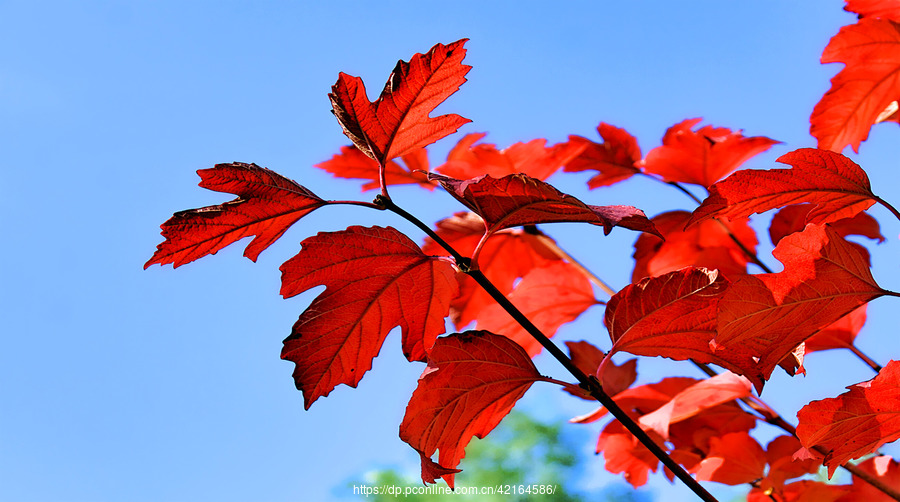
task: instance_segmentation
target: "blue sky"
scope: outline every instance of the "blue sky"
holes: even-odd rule
[[[177,210],[223,202],[230,197],[200,189],[195,171],[223,161],[255,162],[294,179],[326,198],[358,198],[359,186],[311,168],[348,143],[331,114],[327,94],[339,71],[361,76],[373,94],[381,87],[397,60],[467,36],[469,82],[440,109],[473,119],[460,133],[489,131],[488,140],[502,146],[541,137],[557,143],[573,133],[595,138],[600,120],[625,128],[637,137],[644,152],[657,145],[666,128],[689,117],[785,142],[744,167],[772,168],[779,154],[815,143],[808,133],[808,116],[840,65],[822,65],[817,61],[828,39],[853,18],[838,0],[748,2],[453,2],[62,2],[0,1],[0,151],[3,155],[0,206],[5,245],[0,248],[0,307],[4,324],[0,354],[0,499],[21,501],[320,500],[347,495],[346,483],[379,466],[417,469],[417,454],[397,438],[397,427],[421,366],[404,363],[394,334],[357,390],[341,387],[306,412],[291,379],[292,364],[279,360],[281,341],[313,294],[281,300],[278,265],[295,254],[305,236],[354,224],[393,225],[420,241],[423,236],[401,220],[359,208],[320,210],[302,221],[254,264],[241,256],[242,244],[178,269],[142,266],[160,240],[159,225]],[[840,393],[843,387],[873,377],[870,370],[843,352],[810,356],[807,378],[776,375],[762,396],[790,419],[803,402]],[[572,224],[548,229],[565,247],[618,288],[628,283],[633,233],[617,230],[605,238]],[[564,175],[550,181],[592,204],[633,204],[653,215],[671,208],[691,209],[690,201],[674,191],[637,179],[603,191],[585,191],[586,176]],[[881,124],[853,158],[868,171],[876,194],[898,204],[898,128]],[[874,301],[859,345],[882,362],[897,355],[891,299]],[[900,290],[896,261],[899,226],[883,209],[873,209],[889,242],[872,248],[876,276],[883,287]],[[522,408],[546,419],[562,420],[587,409],[549,386],[537,386],[523,399]],[[432,222],[459,209],[449,196],[408,188],[394,190],[395,200]],[[608,344],[599,309],[560,335]],[[641,380],[649,383],[671,373],[699,376],[688,364],[642,359]],[[656,480],[646,490],[671,500],[690,499],[684,488]],[[598,487],[619,481],[601,472],[601,459],[592,459],[587,484]],[[564,379],[561,368],[541,355],[536,362],[544,373]],[[459,134],[436,145],[430,161],[436,166]]]

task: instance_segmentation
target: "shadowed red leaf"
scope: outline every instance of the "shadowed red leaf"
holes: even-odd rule
[[[144,266],[145,270],[153,264],[180,266],[207,255],[216,253],[228,245],[248,236],[256,236],[245,249],[244,255],[253,261],[292,225],[305,215],[327,203],[301,185],[270,170],[253,164],[233,163],[229,164],[219,164],[212,168],[197,171],[202,180],[198,186],[219,192],[235,194],[239,197],[223,204],[177,212],[161,226],[165,241],[157,246],[157,250]]]
[[[504,295],[511,292],[515,281],[527,275],[531,270],[562,260],[544,244],[544,240],[550,238],[526,232],[521,229],[508,229],[493,233],[482,246],[478,259],[478,267],[485,275]],[[459,212],[453,216],[439,221],[436,226],[436,234],[464,256],[471,256],[484,234],[484,222],[479,216],[469,212]],[[451,319],[458,331],[475,320],[479,312],[485,307],[496,302],[472,278],[464,274],[458,274],[459,292],[451,304]],[[429,254],[449,256],[446,250],[429,238],[423,246],[423,251]]]
[[[717,359],[726,360],[725,366],[748,377],[759,390],[776,365],[806,339],[861,305],[883,294],[883,290],[875,283],[868,265],[857,249],[828,227],[810,224],[803,232],[791,234],[780,241],[772,254],[784,264],[784,271],[777,273],[744,276],[733,282],[719,302],[717,336],[711,345]]]
[[[857,464],[857,468],[868,473],[886,485],[900,492],[900,464],[888,455],[869,458]],[[852,502],[862,500],[869,502],[890,502],[894,499],[855,475],[849,493],[843,498],[839,499],[839,502]]]
[[[281,293],[286,299],[319,285],[326,285],[326,290],[316,297],[294,325],[291,335],[285,339],[281,357],[296,364],[293,375],[297,388],[303,392],[306,408],[343,382],[354,388],[371,365],[389,331],[396,326],[401,326],[403,353],[410,360],[423,360],[437,336],[444,332],[444,320],[456,289],[455,270],[449,261],[425,255],[414,242],[393,228],[352,226],[341,232],[322,232],[303,241],[301,251],[281,266],[282,276]]]
[[[810,118],[810,133],[817,138],[819,148],[840,152],[849,144],[857,152],[861,142],[867,139],[872,124],[887,118],[883,115],[900,97],[900,24],[889,20],[866,17],[854,24],[842,27],[837,35],[832,38],[821,57],[821,63],[845,63],[845,67],[831,79],[831,87],[816,105]]]
[[[360,78],[341,73],[329,96],[336,116],[345,133],[361,151],[383,165],[389,160],[430,144],[454,132],[469,120],[454,114],[429,117],[430,113],[442,102],[459,89],[466,80],[465,76],[472,67],[461,64],[467,52],[463,47],[467,39],[463,39],[448,45],[437,44],[426,54],[416,54],[407,62],[399,61],[378,99],[369,103],[364,84]]]
[[[586,341],[566,341],[565,343],[569,350],[573,363],[587,375],[594,375],[600,379],[604,392],[611,396],[615,396],[619,393],[630,387],[637,377],[637,359],[631,359],[618,366],[612,360],[606,364],[602,373],[598,374],[599,367],[606,355],[603,351]],[[579,386],[573,384],[563,388],[571,394],[586,400],[595,401],[592,396]]]
[[[645,277],[654,277],[689,266],[702,267],[712,270],[716,269],[728,277],[733,277],[747,272],[748,255],[736,244],[731,235],[735,236],[751,252],[755,251],[757,244],[756,232],[750,227],[748,219],[739,219],[735,221],[705,221],[686,230],[684,226],[692,214],[685,211],[670,211],[653,217],[651,221],[666,240],[650,234],[640,234],[634,245],[635,266],[631,281],[636,282]]]
[[[837,467],[846,462],[874,452],[882,445],[900,439],[900,362],[890,361],[874,379],[848,387],[849,391],[837,397],[814,401],[803,407],[798,413],[797,435],[805,449],[810,450],[815,447],[820,447],[827,451],[824,461],[830,478]]]
[[[604,466],[607,471],[615,474],[622,473],[625,480],[635,488],[645,485],[648,480],[649,472],[656,472],[660,461],[630,432],[618,421],[612,421],[604,428],[599,437],[595,451],[603,454],[605,462]],[[657,443],[661,444],[662,440],[651,433],[650,434]]]
[[[549,184],[522,174],[507,175],[499,179],[486,175],[474,179],[462,180],[435,174],[429,174],[429,180],[436,180],[456,199],[484,219],[488,233],[515,226],[559,222],[585,222],[601,226],[607,235],[615,225],[637,231],[656,233],[656,229],[642,211],[631,206],[594,206],[585,204],[575,197],[562,193]]]
[[[573,321],[590,307],[599,303],[595,298],[591,284],[581,271],[569,263],[557,262],[544,267],[532,269],[515,287],[507,297],[526,317],[548,337],[552,337],[562,324]],[[542,349],[540,343],[535,339],[498,304],[493,302],[478,313],[477,329],[497,333],[512,339],[525,349],[530,356],[535,357]]]
[[[370,180],[362,186],[362,191],[370,190],[379,188],[379,166],[377,162],[367,156],[354,146],[343,146],[340,153],[335,155],[330,159],[314,166],[341,178]],[[427,153],[424,148],[419,148],[402,155],[403,165],[389,160],[385,166],[385,178],[388,185],[415,184],[432,191],[435,186],[426,179],[429,168]]]
[[[766,460],[769,465],[768,472],[760,485],[765,489],[771,488],[778,493],[784,489],[786,480],[817,472],[822,462],[814,459],[796,460],[792,458],[796,451],[801,448],[801,444],[795,436],[782,435],[775,438],[767,445],[766,454]]]
[[[802,148],[779,157],[778,162],[793,165],[791,169],[759,170],[741,170],[710,187],[710,194],[694,212],[688,226],[713,217],[724,216],[730,219],[741,218],[783,206],[807,202],[813,203],[817,206],[807,214],[808,223],[824,224],[851,217],[875,204],[876,197],[872,192],[867,175],[859,166],[839,153],[808,148]]]
[[[544,380],[522,348],[510,339],[484,331],[468,331],[437,339],[429,355],[429,364],[410,400],[400,428],[400,438],[426,457],[430,459],[436,451],[440,451],[438,465],[443,469],[454,470],[465,454],[464,449],[473,436],[483,438],[501,421],[535,381]],[[423,482],[434,482],[433,466],[427,473],[423,468]],[[441,475],[452,489],[454,485],[453,471]]]
[[[847,4],[844,8],[845,11],[857,13],[862,17],[871,17],[892,20],[896,22],[900,22],[900,4],[895,0],[847,0]]]
[[[804,342],[805,353],[841,348],[846,349],[853,345],[854,340],[866,322],[866,313],[867,305],[862,305],[848,314],[824,328],[808,339]]]
[[[641,152],[636,138],[623,129],[601,122],[597,129],[604,143],[597,143],[579,136],[569,136],[569,142],[584,145],[584,150],[575,158],[565,165],[564,171],[568,172],[593,171],[599,172],[586,182],[590,189],[611,185],[629,178],[634,175],[640,173],[637,163],[641,160]]]
[[[608,357],[617,351],[626,351],[636,355],[653,356],[663,356],[678,360],[693,359],[703,362],[712,362],[709,343],[715,337],[717,304],[727,289],[730,282],[716,272],[697,268],[687,268],[654,278],[647,278],[637,283],[627,286],[611,298],[607,305],[605,320],[613,345]]]
[[[707,125],[696,131],[690,129],[700,122],[701,118],[683,120],[667,130],[662,140],[662,145],[651,150],[641,164],[645,172],[661,176],[665,181],[691,183],[707,187],[739,168],[739,166],[752,157],[767,150],[779,142],[763,136],[745,137],[739,132],[733,132],[727,128],[718,128]]]
[[[808,214],[816,206],[807,203],[784,207],[775,214],[770,224],[769,231],[771,242],[775,245],[785,236],[795,232],[802,231],[809,222]],[[861,212],[850,218],[846,218],[829,223],[829,226],[842,236],[859,235],[875,240],[880,243],[886,240],[881,233],[879,223],[867,213]]]
[[[511,174],[523,173],[533,178],[544,180],[554,173],[578,154],[584,148],[583,144],[575,142],[560,143],[547,147],[545,139],[537,139],[524,143],[516,143],[502,150],[498,150],[495,145],[487,143],[474,144],[483,137],[486,133],[472,133],[463,137],[448,155],[447,162],[436,169],[440,174],[460,179],[474,178],[483,175],[489,175],[496,178]]]
[[[754,488],[748,493],[747,502],[835,502],[845,495],[848,491],[847,485],[837,485],[811,480],[801,480],[796,482],[786,485],[782,491],[774,493],[769,492],[760,488]]]
[[[753,482],[763,477],[766,461],[765,453],[757,441],[746,432],[737,432],[710,438],[710,448],[706,457],[702,460],[697,468],[696,477],[697,481],[714,481],[729,485],[736,485]]]

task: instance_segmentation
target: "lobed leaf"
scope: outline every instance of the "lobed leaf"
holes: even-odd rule
[[[465,454],[464,449],[473,436],[483,438],[501,421],[535,381],[548,380],[539,374],[527,353],[509,338],[483,331],[468,331],[439,338],[429,354],[429,365],[421,377],[408,405],[400,429],[400,438],[419,452],[423,461],[423,482],[435,482],[435,470],[444,469],[442,477],[453,488],[455,469]],[[439,449],[439,463],[429,459]]]
[[[641,172],[638,163],[641,159],[641,152],[636,138],[623,129],[601,122],[596,129],[603,140],[601,144],[579,136],[569,136],[569,142],[584,145],[583,151],[564,166],[564,172],[599,171],[587,183],[590,189],[615,184]]]
[[[282,276],[281,294],[287,299],[318,285],[326,285],[326,290],[316,297],[294,325],[290,336],[285,339],[281,357],[296,364],[293,375],[297,388],[302,390],[306,409],[319,397],[326,396],[338,385],[344,383],[354,388],[369,369],[389,331],[396,326],[401,327],[403,353],[410,360],[424,360],[436,337],[444,331],[444,321],[452,298],[456,291],[455,270],[449,261],[425,255],[414,242],[393,228],[351,226],[340,232],[322,232],[303,241],[301,251],[281,266]]]
[[[368,180],[362,187],[362,191],[380,188],[379,166],[377,162],[353,146],[342,146],[339,154],[335,154],[332,158],[314,166],[326,171],[339,178],[359,179]],[[384,168],[385,180],[388,185],[416,184],[429,190],[434,190],[434,185],[427,180],[426,174],[430,168],[425,148],[418,148],[399,157],[404,161],[402,165],[392,160],[387,162]]]
[[[863,17],[871,17],[892,20],[896,22],[900,22],[900,4],[895,0],[848,0],[844,10],[856,13]]]
[[[464,136],[449,152],[446,163],[435,170],[446,176],[462,179],[474,178],[485,174],[496,177],[520,173],[525,174],[533,178],[544,180],[580,153],[585,145],[575,142],[560,143],[547,147],[545,139],[537,139],[524,143],[516,143],[499,151],[495,145],[486,143],[474,144],[486,135],[485,133],[474,133]]]
[[[852,459],[859,458],[875,451],[882,445],[900,439],[900,362],[890,361],[874,379],[848,387],[849,391],[835,397],[810,402],[798,412],[797,436],[807,451],[817,447],[827,451],[824,461],[830,479],[837,467]]]
[[[710,194],[695,211],[687,225],[690,226],[713,217],[741,218],[784,206],[807,202],[815,204],[815,208],[808,213],[807,223],[824,224],[852,217],[874,204],[877,198],[872,192],[867,175],[859,166],[839,153],[808,148],[802,148],[781,156],[777,162],[793,165],[790,169],[761,170],[745,170],[739,171],[710,187]]]
[[[335,114],[345,133],[361,151],[382,165],[393,159],[430,144],[454,132],[469,120],[454,114],[429,117],[430,112],[459,89],[466,80],[465,76],[472,67],[462,64],[466,51],[463,46],[468,39],[462,39],[449,45],[437,44],[427,53],[414,55],[409,62],[399,61],[378,99],[372,103],[368,100],[365,87],[360,78],[341,73],[329,96]]]
[[[201,178],[199,186],[219,192],[235,194],[238,198],[223,204],[177,212],[161,226],[164,239],[150,259],[144,264],[145,269],[154,264],[165,265],[171,262],[175,268],[207,255],[215,254],[223,248],[245,237],[255,236],[245,250],[243,255],[253,261],[299,219],[327,203],[301,185],[270,170],[253,164],[232,163],[228,164],[217,164],[214,168],[197,171]]]

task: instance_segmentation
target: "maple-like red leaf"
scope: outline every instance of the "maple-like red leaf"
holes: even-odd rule
[[[701,267],[718,270],[729,278],[747,272],[748,255],[733,239],[737,238],[749,251],[754,252],[758,243],[755,231],[750,227],[747,219],[715,221],[705,221],[686,230],[683,228],[692,215],[686,211],[669,211],[653,217],[651,220],[664,239],[646,233],[639,235],[634,245],[635,266],[631,281],[636,282],[645,277],[654,277],[689,266]]]
[[[291,226],[302,217],[327,203],[303,186],[268,169],[253,164],[233,163],[229,164],[218,164],[214,168],[198,170],[201,180],[199,186],[219,192],[235,194],[238,198],[223,204],[177,212],[161,226],[165,241],[158,245],[157,250],[144,266],[145,270],[153,264],[180,266],[207,255],[216,253],[228,245],[248,236],[256,236],[245,249],[244,255],[253,261]]]
[[[303,392],[306,408],[342,383],[355,387],[371,365],[389,331],[396,326],[401,326],[403,353],[410,360],[423,360],[437,336],[444,332],[444,319],[448,312],[450,301],[456,291],[455,271],[449,260],[425,255],[413,241],[393,228],[351,226],[344,231],[320,233],[303,241],[301,251],[281,266],[282,276],[281,293],[286,299],[319,285],[326,285],[326,290],[316,297],[294,325],[290,336],[285,339],[281,357],[296,364],[293,374],[297,388]]]
[[[332,158],[314,166],[341,178],[370,180],[362,186],[362,191],[370,190],[379,188],[379,166],[377,162],[363,153],[354,146],[342,146],[339,154],[335,154]],[[388,185],[415,184],[432,191],[436,186],[427,180],[426,174],[429,170],[429,164],[426,149],[419,148],[402,155],[403,165],[392,160],[387,162],[384,168],[385,180]]]
[[[857,249],[828,227],[810,224],[803,232],[791,234],[780,241],[772,253],[784,266],[784,271],[777,273],[744,276],[734,281],[719,301],[717,334],[711,345],[715,357],[726,362],[725,366],[748,377],[759,390],[776,365],[806,339],[861,305],[886,293],[875,283],[867,263]]]
[[[604,428],[599,437],[595,452],[603,454],[605,462],[604,466],[607,471],[615,474],[622,473],[625,480],[635,488],[645,485],[648,480],[649,472],[656,472],[660,461],[630,432],[619,421],[612,421]],[[658,443],[662,443],[661,438],[654,438],[651,431],[650,436]]]
[[[702,362],[712,362],[709,342],[715,337],[716,329],[717,303],[729,286],[729,281],[716,272],[698,268],[687,268],[653,278],[647,278],[625,287],[609,300],[604,320],[614,346],[607,357],[619,351],[626,351],[636,355],[653,356],[663,356],[678,360],[693,359]]]
[[[697,481],[713,481],[730,485],[736,485],[753,482],[763,477],[766,461],[765,453],[757,441],[746,432],[736,432],[717,437],[712,437],[710,441],[710,449],[706,457],[702,460],[697,468],[696,477]]]
[[[341,73],[329,96],[336,116],[345,133],[361,151],[383,165],[389,160],[430,144],[454,132],[470,120],[454,114],[428,117],[432,111],[458,89],[466,80],[465,76],[472,67],[462,64],[466,51],[463,46],[468,39],[462,39],[449,45],[437,44],[427,53],[414,55],[408,63],[401,60],[397,64],[378,99],[373,102],[369,102],[364,84],[360,78]]]
[[[844,63],[845,67],[831,79],[831,87],[815,106],[810,119],[810,133],[817,138],[819,148],[840,152],[849,144],[857,153],[861,142],[866,140],[872,125],[886,119],[900,97],[900,24],[891,20],[865,17],[855,24],[842,27],[837,35],[832,38],[821,57],[821,63]]]
[[[528,355],[518,344],[506,337],[483,331],[469,331],[439,338],[429,354],[429,365],[421,377],[408,405],[400,429],[400,438],[429,460],[439,450],[438,466],[444,469],[454,470],[465,454],[464,449],[473,436],[483,438],[503,419],[534,382],[547,379],[539,374]],[[423,468],[423,482],[434,482],[432,466],[427,473]],[[452,489],[454,485],[454,472],[441,475]]]
[[[668,402],[654,411],[641,417],[639,423],[643,428],[652,430],[664,439],[669,440],[669,429],[671,424],[681,422],[717,405],[751,395],[751,384],[747,379],[736,375],[730,372],[725,372],[714,377],[702,380],[688,387],[677,394]]]
[[[584,222],[602,226],[606,235],[616,226],[644,232],[657,233],[656,229],[642,211],[631,206],[589,206],[573,196],[562,193],[551,185],[523,174],[514,174],[496,178],[486,175],[474,179],[462,180],[436,174],[429,174],[429,179],[438,181],[454,198],[484,219],[488,233],[515,226],[559,222]]]
[[[857,464],[857,469],[867,472],[882,483],[900,492],[900,464],[888,455],[882,455],[869,458]],[[869,502],[890,502],[894,499],[869,483],[854,475],[849,493],[839,500],[839,502],[852,502],[862,500]]]
[[[769,231],[771,242],[775,245],[785,236],[795,232],[802,231],[809,222],[809,213],[815,206],[814,204],[806,203],[784,207],[775,214],[770,224]],[[846,218],[829,223],[830,227],[834,229],[840,236],[859,235],[875,240],[880,243],[885,241],[885,237],[881,234],[878,222],[867,213],[861,212],[850,218]]]
[[[727,128],[719,128],[707,125],[694,132],[690,129],[700,122],[701,118],[683,120],[667,130],[662,140],[662,145],[651,150],[640,164],[645,172],[661,176],[665,181],[691,183],[707,187],[739,168],[739,166],[752,157],[767,150],[779,142],[763,136],[744,137],[740,131],[734,132]]]
[[[441,174],[460,179],[474,178],[483,175],[489,175],[497,178],[512,174],[522,173],[534,178],[544,180],[580,153],[586,145],[576,142],[559,143],[548,147],[545,139],[537,139],[524,143],[516,143],[499,151],[494,144],[484,143],[474,144],[484,137],[486,133],[472,133],[463,137],[449,153],[446,162],[435,170]]]
[[[848,0],[844,10],[856,13],[863,17],[869,17],[885,19],[889,19],[900,23],[900,3],[896,0]]]
[[[548,337],[552,337],[561,325],[573,321],[591,306],[598,304],[589,281],[581,271],[571,264],[564,262],[556,262],[545,267],[532,269],[515,287],[507,297],[537,328]],[[476,328],[503,335],[517,342],[532,358],[542,351],[542,345],[531,335],[498,304],[495,302],[479,312]]]
[[[867,305],[862,305],[848,314],[822,329],[804,342],[804,350],[807,354],[811,352],[842,348],[845,349],[851,347],[856,337],[866,322],[866,315]]]
[[[478,267],[491,282],[505,295],[511,292],[515,281],[522,278],[532,270],[562,260],[545,243],[548,237],[527,232],[522,229],[507,229],[492,234],[482,246],[478,259]],[[464,256],[471,256],[484,235],[484,221],[472,212],[458,212],[453,216],[439,221],[436,225],[436,234]],[[496,301],[467,274],[458,274],[459,292],[451,304],[451,319],[458,331],[475,320],[481,310]],[[449,256],[448,252],[429,238],[422,247],[427,254]]]
[[[900,439],[900,362],[890,361],[874,379],[848,387],[849,391],[835,397],[810,402],[798,412],[797,436],[805,449],[811,450],[817,446],[827,452],[824,461],[830,479],[837,467],[852,459],[858,458],[873,452],[882,445]]]
[[[854,216],[874,204],[878,198],[872,193],[869,180],[865,172],[855,163],[841,154],[825,150],[802,148],[779,157],[776,161],[791,165],[791,169],[757,170],[745,170],[739,171],[710,187],[710,194],[694,212],[688,226],[710,218],[724,215],[730,219],[741,218],[784,206],[806,202],[817,205],[807,214],[807,222],[819,224],[829,223]]]
[[[564,171],[568,172],[593,171],[599,172],[587,182],[589,189],[612,185],[641,172],[637,165],[641,158],[641,152],[636,138],[623,129],[601,122],[597,129],[603,143],[597,143],[586,138],[571,135],[568,142],[585,145],[583,151],[576,157],[565,165]]]

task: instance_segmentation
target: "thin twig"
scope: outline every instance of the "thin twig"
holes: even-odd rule
[[[860,359],[864,362],[877,373],[881,372],[882,366],[868,356],[853,344],[851,344],[845,348],[849,350]]]

